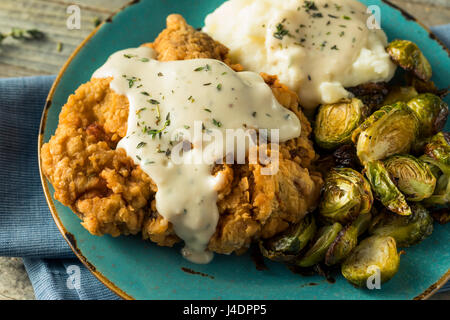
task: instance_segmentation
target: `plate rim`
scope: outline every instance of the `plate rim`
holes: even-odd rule
[[[77,257],[95,277],[109,289],[123,299],[128,300],[135,300],[135,298],[118,287],[109,279],[96,269],[82,253],[77,246],[75,237],[67,231],[60,218],[48,186],[48,181],[43,172],[41,156],[41,150],[44,140],[44,133],[46,126],[48,112],[52,104],[53,96],[66,70],[76,56],[100,29],[106,23],[112,23],[115,15],[123,11],[129,7],[140,2],[140,0],[132,0],[113,13],[92,31],[77,47],[71,54],[59,71],[52,85],[45,102],[40,121],[39,132],[37,145],[38,151],[38,162],[40,178],[45,198],[53,219],[59,231],[71,249]],[[403,15],[405,19],[414,21],[424,29],[429,35],[431,40],[436,42],[450,55],[450,49],[446,47],[440,39],[425,25],[412,15],[405,10],[399,7],[388,0],[380,0],[385,4],[398,11]],[[450,278],[450,269],[437,280],[437,281],[420,294],[413,298],[413,300],[424,300],[428,299],[436,293]]]

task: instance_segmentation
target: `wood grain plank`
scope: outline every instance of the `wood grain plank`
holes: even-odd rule
[[[19,27],[28,29],[36,28],[45,33],[46,37],[43,41],[20,41],[8,38],[4,40],[0,48],[0,77],[7,77],[42,74],[56,74],[72,52],[79,44],[95,27],[94,22],[95,18],[105,19],[129,0],[115,0],[111,1],[95,0],[68,1],[64,0],[1,0],[0,5],[0,32],[9,32],[12,27]],[[81,28],[77,30],[69,30],[66,25],[68,15],[66,10],[69,5],[74,3],[79,4],[81,11]],[[58,43],[61,43],[61,50],[58,52]]]

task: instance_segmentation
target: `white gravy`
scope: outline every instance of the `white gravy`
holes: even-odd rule
[[[225,135],[225,129],[239,129],[252,128],[279,129],[279,140],[283,141],[298,137],[301,129],[299,119],[290,111],[279,104],[275,98],[269,86],[265,83],[260,75],[252,72],[235,72],[221,61],[210,59],[200,59],[165,62],[155,60],[156,54],[151,48],[140,47],[116,52],[93,74],[93,78],[102,78],[113,77],[109,87],[119,94],[125,95],[129,101],[129,110],[127,134],[118,144],[117,148],[124,148],[127,153],[152,179],[157,184],[156,206],[159,213],[173,224],[175,232],[186,243],[182,253],[185,258],[195,263],[208,263],[214,255],[206,250],[210,239],[215,232],[219,216],[217,205],[217,192],[215,188],[220,182],[220,175],[213,176],[211,171],[217,156],[212,140],[198,139],[194,141],[187,140],[186,136],[196,137],[195,132],[206,133],[211,129],[219,130]],[[188,141],[188,146],[180,157],[181,161],[173,161],[173,149],[178,141]],[[197,121],[202,121],[203,126],[199,126]]]
[[[265,72],[278,75],[280,81],[299,94],[301,105],[310,113],[320,104],[336,102],[351,95],[345,88],[370,82],[389,81],[393,76],[396,68],[386,52],[387,38],[384,32],[380,29],[373,28],[375,20],[367,12],[367,6],[355,0],[230,0],[225,2],[211,14],[207,16],[203,30],[229,48],[231,58],[242,65],[248,70]]]

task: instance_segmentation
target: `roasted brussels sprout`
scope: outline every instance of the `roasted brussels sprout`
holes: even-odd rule
[[[435,190],[432,196],[424,200],[423,203],[426,206],[444,206],[449,204],[450,202],[450,176],[446,175],[447,174],[443,174],[439,176],[439,177],[436,184]]]
[[[450,134],[441,132],[431,138],[430,142],[425,146],[425,156],[420,158],[425,161],[438,167],[446,175],[450,176]]]
[[[353,221],[359,214],[364,214],[370,212],[373,202],[373,198],[369,183],[359,172],[349,168],[334,168],[329,173],[325,180],[322,199],[319,208],[319,216],[324,220],[331,223],[337,222],[346,223]]]
[[[387,83],[383,82],[369,82],[353,87],[346,88],[346,90],[352,93],[355,97],[359,99],[371,110],[378,107],[382,106],[385,98],[389,91]]]
[[[432,69],[430,64],[426,58],[416,44],[410,41],[404,40],[395,40],[390,43],[386,49],[392,60],[398,65],[402,68],[413,73],[417,78],[427,81],[432,77]]]
[[[433,220],[427,209],[418,204],[411,204],[412,214],[408,216],[402,216],[394,214],[385,210],[383,211],[373,219],[372,223],[369,229],[369,233],[372,235],[385,236],[392,236],[396,241],[398,247],[407,247],[419,243],[433,233]]]
[[[351,253],[341,266],[341,271],[343,275],[348,281],[357,286],[362,287],[366,285],[368,278],[372,276],[375,270],[373,266],[379,269],[381,281],[383,283],[389,280],[395,275],[398,270],[400,262],[400,254],[398,253],[396,243],[394,238],[387,236],[372,236],[363,240]]]
[[[418,93],[414,87],[404,87],[396,86],[392,88],[384,101],[384,104],[387,105],[392,104],[398,102],[407,102],[409,101],[418,95]]]
[[[329,248],[325,256],[325,264],[330,266],[339,263],[347,257],[350,253],[356,246],[358,241],[358,236],[365,232],[369,226],[373,215],[369,212],[369,213],[359,215],[357,219],[352,223],[348,225],[341,230],[336,238]]]
[[[346,99],[334,104],[328,104],[320,106],[316,119],[314,132],[316,142],[321,148],[328,149],[334,149],[341,145],[351,142],[351,137],[353,130],[357,128],[365,119],[369,114],[369,108],[364,105],[361,100],[354,98],[352,99]]]
[[[436,179],[429,167],[421,160],[409,155],[394,155],[385,160],[384,163],[385,167],[389,173],[392,180],[400,191],[405,195],[406,200],[413,201],[422,201],[422,200],[430,197],[434,191],[436,183]]]
[[[418,120],[413,111],[403,102],[399,102],[392,105],[385,106],[372,114],[359,128],[354,131],[352,139],[356,145],[358,158],[363,165],[372,160],[380,160],[386,158],[391,155],[401,153],[408,153],[416,139],[418,131]]]
[[[323,260],[328,249],[333,242],[336,238],[338,234],[342,229],[342,225],[339,223],[333,223],[335,224],[322,227],[319,231],[316,237],[316,241],[314,243],[302,257],[295,261],[295,265],[302,267],[310,267],[322,261]]]
[[[433,94],[429,93],[425,93],[419,95],[407,102],[408,107],[413,110],[419,121],[419,136],[424,137],[428,137],[433,135],[442,130],[447,120],[448,114],[448,105],[437,96]]]
[[[393,182],[391,179],[390,175],[382,161],[377,160],[375,161],[368,162],[364,170],[370,184],[376,196],[382,203],[385,207],[394,212],[401,215],[411,215],[411,210],[404,196]]]
[[[267,258],[276,261],[289,261],[294,259],[315,235],[316,231],[316,225],[314,217],[310,214],[305,217],[301,222],[289,228],[285,233],[264,241],[260,241],[259,245],[261,253]]]

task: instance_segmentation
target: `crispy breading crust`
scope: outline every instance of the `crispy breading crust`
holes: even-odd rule
[[[171,246],[180,239],[175,235],[171,224],[156,211],[155,196],[157,188],[149,176],[127,156],[123,149],[115,149],[119,140],[126,135],[129,104],[127,98],[117,94],[108,87],[111,79],[94,79],[82,85],[70,96],[59,117],[59,124],[54,136],[41,149],[43,171],[55,188],[55,198],[75,211],[82,220],[82,225],[94,235],[110,234],[114,236],[142,233],[144,239],[149,239],[160,245]],[[222,176],[222,184],[217,187],[220,218],[216,231],[209,243],[209,249],[218,253],[244,252],[255,239],[268,238],[284,230],[291,224],[299,221],[316,206],[322,183],[320,173],[310,171],[311,164],[316,156],[309,137],[312,128],[298,106],[297,95],[278,82],[277,77],[262,74],[263,78],[272,89],[275,96],[282,105],[296,113],[302,124],[302,135],[279,146],[279,170],[276,175],[268,176],[261,175],[262,164],[242,165],[217,165],[212,172]],[[205,34],[190,27],[180,15],[170,15],[167,19],[167,27],[153,43],[144,44],[153,48],[161,61],[201,58],[219,59],[229,64],[228,49]],[[239,72],[242,68],[238,65],[230,66]]]

